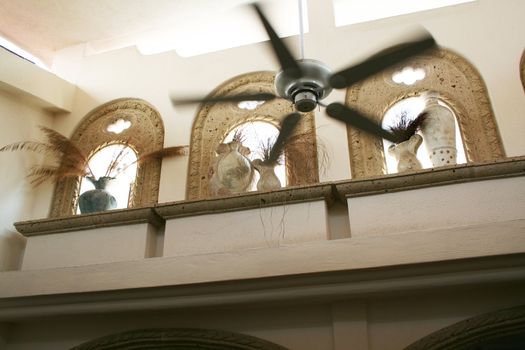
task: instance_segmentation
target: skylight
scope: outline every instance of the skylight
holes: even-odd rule
[[[337,27],[347,25],[356,24],[386,18],[412,13],[475,1],[476,0],[385,0],[333,0],[334,7],[335,21]]]
[[[2,37],[0,37],[0,46],[14,54],[40,67],[44,69],[48,70],[48,67],[39,59],[10,41]]]
[[[171,50],[175,50],[181,57],[188,57],[264,41],[269,39],[254,11],[248,6],[239,5],[219,12],[210,13],[203,11],[199,18],[189,18],[183,23],[177,23],[168,28],[163,28],[157,31],[142,33],[136,48],[143,54],[154,54]],[[299,34],[299,9],[297,0],[280,0],[278,1],[269,1],[262,4],[265,13],[280,36],[285,37]],[[302,0],[304,31],[308,33],[308,25],[306,1]]]

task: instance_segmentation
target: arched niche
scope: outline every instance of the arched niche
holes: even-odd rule
[[[519,306],[513,308],[500,310],[477,316],[464,320],[437,331],[419,340],[405,348],[405,350],[444,350],[487,349],[510,349],[504,346],[511,342],[525,344],[525,306]]]
[[[253,110],[239,108],[237,104],[233,103],[208,104],[200,107],[192,127],[186,199],[199,199],[208,197],[209,166],[215,156],[216,148],[222,141],[229,131],[241,124],[251,121],[265,121],[278,126],[283,117],[295,111],[293,106],[289,101],[282,99],[277,99],[266,102]],[[316,143],[314,113],[304,113],[295,132],[301,139],[301,152],[295,152],[290,148],[285,151],[289,171],[288,180],[288,186],[309,184],[318,182],[317,147]],[[232,94],[263,92],[275,93],[274,84],[275,72],[255,72],[238,76],[226,81],[209,94],[210,97]],[[300,172],[300,176],[293,176]]]
[[[126,140],[139,156],[146,153],[162,148],[164,140],[164,126],[159,113],[154,107],[144,100],[131,98],[124,98],[111,101],[96,108],[85,116],[74,131],[71,138],[86,154],[92,155],[103,147],[113,143],[117,140]],[[148,162],[147,167],[138,167],[135,182],[130,192],[128,207],[136,207],[152,205],[157,203],[160,179],[161,159]],[[74,215],[76,210],[79,191],[80,178],[70,178],[58,183],[55,188],[50,214],[51,217]],[[119,118],[131,123],[129,128],[118,134],[113,133],[107,130],[108,125],[115,123]]]
[[[481,76],[474,66],[459,55],[447,49],[439,48],[415,57],[400,65],[394,66],[355,85],[348,89],[346,95],[346,104],[365,112],[380,123],[387,110],[393,105],[403,99],[420,95],[424,91],[432,90],[437,92],[442,100],[452,109],[457,119],[462,137],[466,154],[467,162],[478,162],[494,160],[505,157],[504,151],[485,84]],[[361,178],[386,174],[382,140],[350,127],[347,128],[352,178]],[[425,78],[411,85],[396,84],[392,79],[393,74],[407,66],[424,69],[425,73]]]
[[[72,348],[71,350],[120,350],[131,349],[154,350],[160,349],[183,350],[200,350],[204,349],[213,350],[287,350],[286,348],[270,342],[251,336],[219,330],[193,329],[147,329],[143,330],[137,330],[120,333],[103,337]]]

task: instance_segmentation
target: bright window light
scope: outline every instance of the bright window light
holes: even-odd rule
[[[243,101],[238,103],[238,108],[246,110],[254,110],[266,102],[264,101]]]
[[[433,9],[475,1],[475,0],[383,0],[333,0],[335,20],[337,27],[347,25],[356,24],[386,18],[412,13]]]
[[[418,81],[425,79],[425,71],[420,68],[405,67],[400,71],[393,73],[392,79],[395,83],[399,84],[412,85]]]
[[[247,122],[233,129],[226,137],[223,142],[226,143],[231,142],[236,131],[241,131],[243,136],[243,146],[248,147],[251,152],[247,158],[254,160],[262,157],[261,152],[261,144],[265,143],[269,139],[275,141],[279,133],[279,129],[275,126],[267,122],[259,121],[254,121],[252,122]],[[286,186],[286,173],[284,155],[279,165],[274,168],[276,175],[280,181],[282,186]],[[259,173],[255,170],[255,176],[250,191],[257,191],[256,185],[259,179]]]
[[[46,70],[50,69],[39,59],[10,41],[2,37],[0,37],[0,46],[4,48],[18,56],[23,58],[32,63]]]
[[[105,147],[101,149],[92,156],[89,161],[89,165],[94,174],[97,179],[106,175],[106,171],[111,161],[122,151],[122,157],[116,170],[118,174],[107,189],[110,194],[114,196],[117,202],[117,209],[127,208],[129,197],[131,187],[135,180],[137,168],[136,162],[137,156],[133,149],[121,144],[113,144]],[[86,179],[82,179],[79,194],[83,193],[94,188],[93,184]],[[80,213],[79,208],[76,213]]]
[[[120,118],[113,123],[108,125],[106,129],[107,131],[115,134],[119,134],[130,127],[131,126],[131,122],[127,120]]]

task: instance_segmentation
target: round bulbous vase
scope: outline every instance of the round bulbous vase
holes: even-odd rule
[[[95,189],[86,191],[79,196],[78,201],[79,207],[81,214],[100,212],[110,210],[116,208],[117,204],[115,197],[110,194],[106,189],[106,188],[113,179],[114,178],[108,177],[100,177],[97,181],[91,178],[87,178],[95,187]]]
[[[418,149],[422,142],[422,138],[419,134],[414,134],[409,140],[392,145],[389,148],[389,153],[395,157],[397,161],[397,171],[400,172],[414,171],[422,169],[421,163],[417,158],[416,154]]]
[[[438,104],[438,98],[432,98],[427,101],[425,109],[422,113],[428,113],[421,126],[421,133],[425,142],[425,146],[429,155],[431,161],[434,167],[449,165],[453,165],[457,163],[456,135],[455,134],[455,119],[453,113],[446,107]]]
[[[257,191],[272,191],[281,188],[281,184],[279,179],[275,173],[275,164],[268,164],[259,159],[255,159],[252,163],[254,167],[259,173],[260,177],[257,183]]]
[[[220,184],[230,191],[232,193],[239,193],[247,191],[253,179],[253,169],[249,159],[240,153],[238,147],[241,144],[234,143],[230,143],[230,151],[221,159],[219,161],[217,165],[217,174]]]

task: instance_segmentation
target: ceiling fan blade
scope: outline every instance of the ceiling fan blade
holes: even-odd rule
[[[300,120],[301,116],[299,113],[293,113],[288,115],[282,120],[281,125],[280,132],[271,150],[270,151],[269,156],[265,163],[271,164],[276,163],[282,153],[287,140],[293,133],[296,127]]]
[[[197,104],[201,103],[204,104],[219,103],[250,101],[269,101],[278,97],[271,93],[255,93],[253,94],[245,94],[231,95],[211,97],[197,98],[180,98],[172,97],[171,100],[173,105],[180,105]]]
[[[411,57],[421,53],[436,46],[435,39],[428,33],[424,33],[417,40],[410,42],[394,46],[384,50],[376,54],[364,61],[358,64],[333,74],[328,81],[333,88],[343,88],[348,87],[359,81],[363,80],[370,76],[379,72],[391,66],[399,63]]]
[[[302,73],[301,69],[292,55],[284,43],[279,37],[257,3],[253,3],[252,5],[257,13],[268,35],[274,52],[280,64],[282,70],[287,72],[291,77],[296,78],[301,77]]]
[[[363,114],[340,103],[331,103],[326,108],[326,113],[330,116],[363,131],[395,143],[399,142],[399,141],[394,134],[384,129],[378,124]]]

